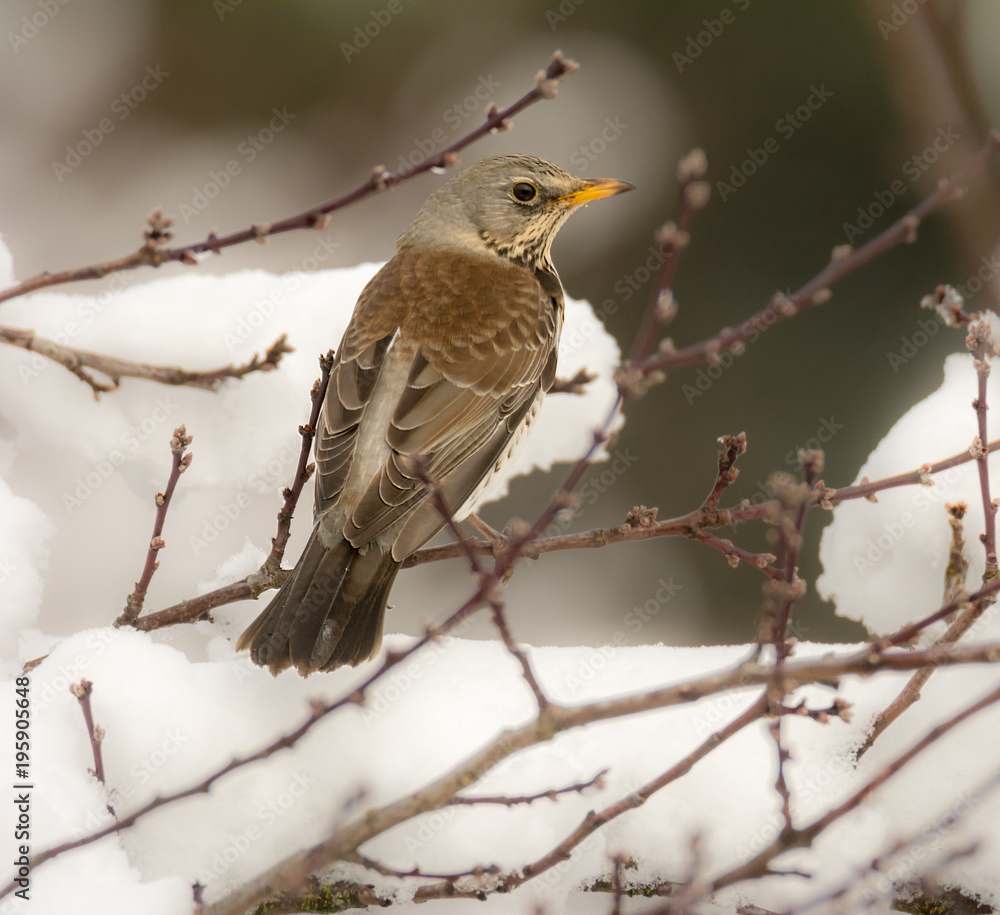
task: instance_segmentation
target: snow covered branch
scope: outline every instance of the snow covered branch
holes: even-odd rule
[[[254,372],[266,372],[276,368],[284,355],[292,351],[283,335],[270,346],[262,360],[255,353],[252,359],[241,365],[230,365],[215,369],[202,371],[189,370],[176,366],[165,366],[133,361],[76,348],[37,336],[34,331],[0,326],[0,343],[5,343],[43,356],[62,366],[90,386],[96,400],[101,394],[118,390],[123,378],[132,377],[170,386],[186,386],[215,391],[226,379],[240,379]],[[101,381],[91,371],[102,373],[109,381]]]

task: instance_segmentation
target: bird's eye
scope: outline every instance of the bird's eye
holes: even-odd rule
[[[515,199],[521,202],[528,202],[534,199],[538,193],[536,187],[527,182],[518,182],[513,185],[511,192]]]

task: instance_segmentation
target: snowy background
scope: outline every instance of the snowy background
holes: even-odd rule
[[[306,719],[309,699],[342,697],[372,666],[302,679],[290,671],[275,679],[232,652],[233,639],[258,609],[245,603],[219,609],[213,622],[148,635],[109,628],[141,567],[153,517],[152,495],[166,483],[170,431],[182,421],[194,436],[194,463],[179,483],[147,608],[152,609],[251,572],[265,556],[279,499],[298,454],[297,424],[306,417],[317,352],[338,339],[356,295],[377,266],[280,276],[254,271],[225,277],[123,278],[124,291],[99,298],[48,292],[4,305],[5,320],[87,349],[201,369],[244,360],[285,331],[297,349],[276,372],[252,375],[213,394],[129,380],[101,401],[61,368],[9,347],[0,352],[0,370],[7,381],[0,440],[0,606],[0,655],[8,703],[22,662],[51,652],[32,673],[33,852],[109,824],[108,802],[122,815],[157,796],[196,783],[234,757],[260,748]],[[44,865],[33,875],[31,908],[7,898],[1,913],[177,913],[191,911],[191,883],[201,881],[209,902],[366,809],[405,796],[466,757],[501,730],[529,721],[534,708],[514,661],[496,642],[448,640],[429,648],[375,689],[367,709],[350,707],[323,722],[293,748],[223,779],[209,793],[157,811],[129,830]],[[525,794],[585,781],[609,766],[606,787],[526,807],[445,811],[398,827],[364,849],[393,868],[451,872],[484,863],[517,869],[555,845],[591,810],[617,800],[674,763],[752,702],[754,691],[738,690],[685,706],[577,730],[508,760],[473,789],[477,793]],[[725,892],[701,910],[728,912],[745,900],[772,909],[805,902],[854,879],[875,856],[887,856],[882,873],[856,885],[855,892],[882,899],[894,882],[925,871],[955,847],[979,840],[977,851],[945,866],[939,877],[998,906],[1000,794],[977,794],[1000,760],[1000,711],[993,708],[957,729],[809,848],[781,858],[780,866],[812,872],[815,879],[779,878]],[[702,866],[710,876],[744,862],[773,839],[780,825],[772,743],[761,723],[737,735],[686,776],[582,845],[567,864],[477,910],[524,913],[541,900],[551,913],[606,911],[607,898],[578,892],[581,882],[609,873],[609,854],[622,850],[635,857],[637,881],[688,879],[693,837],[701,838]],[[972,465],[940,489],[902,490],[838,508],[824,539],[824,591],[837,597],[839,611],[882,633],[937,608],[948,530],[942,502],[964,499],[974,508],[966,522],[976,586],[978,481]],[[852,723],[791,720],[786,723],[795,822],[806,823],[843,799],[929,730],[996,686],[997,671],[986,667],[936,672],[920,700],[855,767],[851,760],[873,715],[888,704],[907,677],[848,678],[836,694],[854,704]],[[736,664],[749,648],[604,647],[532,649],[544,688],[557,702],[578,703],[677,682]],[[560,375],[585,365],[603,376],[583,397],[551,397],[521,466],[545,466],[581,454],[613,395],[608,378],[620,355],[585,302],[569,306]],[[975,430],[972,358],[956,354],[947,361],[944,387],[897,423],[861,471],[874,479],[967,449]],[[103,728],[107,791],[87,771],[93,762],[78,703],[67,688],[83,676],[94,682],[94,718]],[[430,620],[449,610],[431,580],[406,571],[393,594],[394,605],[419,604]],[[907,507],[919,517],[865,566],[850,558],[895,525]],[[354,867],[337,873],[372,883],[407,907],[405,888]],[[992,610],[970,637],[995,640],[1000,630]],[[835,693],[812,686],[795,695],[823,708]],[[799,658],[852,647],[802,644]],[[458,911],[453,902],[413,905],[421,913]],[[307,525],[298,521],[288,555],[293,559]],[[917,837],[916,846],[893,858],[894,842]],[[910,504],[918,493],[932,503],[920,512]],[[545,612],[571,615],[571,606],[546,606]],[[630,900],[627,911],[640,912],[651,903]],[[403,648],[408,638],[390,635],[388,645]],[[939,827],[951,815],[959,820],[955,831]],[[990,397],[1000,404],[995,375]]]

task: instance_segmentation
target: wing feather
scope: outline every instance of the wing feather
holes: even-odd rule
[[[562,313],[562,295],[558,279],[490,258],[453,252],[402,250],[384,266],[363,292],[335,359],[316,442],[316,513],[334,509],[344,536],[359,549],[390,529],[394,532],[393,556],[403,559],[444,524],[416,473],[413,457],[418,455],[426,472],[439,482],[449,507],[456,510],[495,467],[521,423],[551,383]],[[401,389],[388,377],[403,370]]]

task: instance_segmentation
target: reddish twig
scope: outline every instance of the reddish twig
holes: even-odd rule
[[[171,470],[165,492],[155,494],[155,502],[157,507],[152,535],[143,572],[132,593],[128,595],[125,609],[115,622],[114,626],[133,625],[141,612],[148,588],[154,573],[159,565],[157,559],[158,551],[166,545],[161,535],[172,496],[180,476],[190,465],[192,458],[192,453],[185,454],[185,450],[192,440],[192,436],[187,435],[185,426],[181,425],[175,429],[170,442],[170,447],[173,457]]]
[[[968,562],[965,558],[962,520],[966,510],[964,503],[948,506],[952,531],[952,543],[949,553],[949,562],[945,572],[945,584],[943,601],[946,606],[954,603],[963,606],[959,616],[935,643],[935,648],[956,644],[980,617],[994,599],[988,597],[969,603],[963,601]],[[860,759],[886,729],[920,698],[922,688],[934,672],[933,666],[916,671],[893,702],[876,716],[865,741],[857,751],[856,758]]]
[[[494,598],[489,601],[492,613],[492,620],[507,650],[519,664],[522,676],[533,695],[540,714],[544,713],[550,706],[550,701],[545,694],[526,653],[518,645],[513,637],[506,619],[502,602]]]
[[[106,784],[101,747],[104,735],[104,729],[95,724],[92,711],[90,697],[92,692],[93,682],[83,678],[79,683],[71,684],[70,691],[78,699],[84,718],[94,757],[94,768],[91,772],[101,784]]]
[[[703,150],[695,148],[679,162],[677,178],[681,185],[681,205],[676,221],[665,224],[655,234],[663,256],[657,288],[644,316],[642,325],[636,336],[628,361],[628,365],[636,365],[646,357],[660,328],[675,317],[677,309],[673,296],[673,290],[681,252],[689,240],[689,231],[696,213],[707,204],[710,193],[710,185],[702,180],[709,166]]]
[[[196,254],[220,254],[223,249],[248,242],[261,242],[270,236],[294,230],[325,227],[330,214],[399,184],[419,174],[452,166],[457,162],[457,153],[487,135],[508,129],[510,119],[538,101],[555,97],[558,84],[579,67],[556,50],[545,70],[536,75],[535,87],[502,111],[490,104],[485,122],[441,151],[430,156],[410,169],[391,172],[380,166],[374,168],[366,181],[353,190],[329,202],[276,222],[256,225],[221,237],[212,232],[205,240],[175,248],[168,248],[163,245],[172,238],[169,228],[171,221],[157,212],[150,217],[150,225],[145,234],[146,241],[138,251],[122,258],[96,265],[52,273],[46,272],[25,280],[0,292],[0,303],[42,288],[76,281],[102,278],[110,273],[146,266],[158,267],[171,261],[192,265],[198,264]]]
[[[435,508],[470,564],[470,570],[474,576],[481,576],[483,572],[479,557],[470,544],[469,540],[462,531],[455,520],[453,508],[447,504],[438,481],[429,475],[425,463],[420,455],[411,455],[411,462],[414,471],[426,490]]]
[[[712,490],[706,498],[701,507],[708,512],[714,512],[718,507],[719,500],[726,489],[734,483],[739,475],[739,470],[735,468],[736,461],[746,450],[746,436],[744,432],[737,435],[724,435],[718,440],[723,446],[722,450],[718,451],[718,468],[716,480]]]
[[[771,577],[778,573],[768,567],[772,554],[752,554],[697,532],[712,527],[733,526],[762,518],[778,504],[772,500],[754,505],[746,499],[736,507],[719,509],[707,516],[702,509],[660,522],[646,516],[635,524],[627,522],[612,528],[599,528],[571,534],[529,539],[519,546],[523,555],[534,557],[547,553],[578,549],[597,549],[613,544],[634,542],[669,536],[683,536],[703,540],[714,548],[736,556]],[[279,586],[284,577],[257,572],[242,580],[145,616],[136,622],[136,627],[148,631],[207,618],[207,614],[216,607],[258,597],[262,592]],[[949,458],[896,476],[873,482],[865,480],[857,485],[836,490],[816,488],[813,497],[813,507],[820,505],[827,508],[848,500],[873,497],[880,491],[911,485],[932,485],[931,476],[975,459],[966,451]],[[466,545],[455,543],[422,549],[407,559],[403,568],[465,556],[466,547],[481,555],[495,555],[496,547],[491,541],[466,538]],[[990,443],[986,450],[990,453],[1000,449],[1000,440]],[[952,613],[959,608],[957,604],[942,612]],[[509,549],[510,540],[505,540],[504,550]]]
[[[624,892],[622,873],[626,859],[624,855],[619,853],[612,856],[612,862],[613,868],[612,881],[613,903],[610,915],[622,915],[622,903]]]
[[[749,337],[767,328],[777,320],[794,316],[809,307],[827,301],[830,296],[830,286],[887,251],[903,243],[914,242],[920,224],[928,215],[961,195],[964,184],[1000,151],[1000,132],[993,130],[978,153],[955,175],[940,182],[936,191],[891,226],[856,251],[845,245],[835,249],[828,265],[790,296],[778,294],[768,306],[735,328],[728,328],[711,338],[675,351],[671,350],[650,356],[635,367],[640,373],[664,372],[718,358],[719,353],[729,351],[739,355],[743,353]]]
[[[966,340],[967,346],[973,357],[978,379],[978,392],[973,404],[976,414],[978,431],[970,450],[977,463],[984,513],[984,533],[982,539],[985,547],[986,559],[983,581],[987,582],[998,575],[996,528],[997,500],[992,498],[990,490],[988,461],[984,443],[988,441],[987,420],[987,388],[991,368],[989,358],[995,355],[990,328],[986,320],[980,317],[971,322]]]
[[[771,862],[777,857],[792,849],[808,846],[831,825],[856,808],[875,791],[936,741],[970,717],[1000,701],[1000,689],[997,689],[933,729],[912,747],[885,766],[859,790],[845,801],[808,825],[798,829],[786,826],[771,844],[748,862],[723,874],[710,882],[705,895],[742,881],[772,873]]]
[[[217,607],[245,600],[256,599],[262,592],[279,586],[285,573],[273,576],[266,576],[258,572],[241,580],[144,616],[137,619],[133,624],[136,629],[149,632],[175,625],[186,624],[211,619],[210,612]]]
[[[659,790],[685,775],[702,759],[724,742],[752,723],[761,719],[767,712],[766,700],[762,697],[724,727],[714,733],[683,759],[651,781],[633,791],[622,799],[598,812],[591,811],[566,838],[542,857],[524,867],[520,871],[508,875],[504,882],[505,889],[513,889],[536,877],[569,858],[571,851],[592,834],[612,820],[631,810],[640,807]]]
[[[549,790],[530,795],[518,796],[497,795],[493,796],[476,796],[464,795],[455,798],[453,804],[458,805],[477,805],[490,804],[506,806],[529,805],[543,799],[554,801],[561,795],[574,793],[581,794],[592,787],[601,790],[606,787],[605,778],[610,770],[604,768],[590,780],[561,788]]]
[[[102,752],[102,745],[105,734],[104,728],[95,724],[90,699],[94,683],[84,678],[79,683],[71,684],[70,691],[78,699],[84,718],[92,750],[94,762],[94,768],[91,772],[101,784],[106,786],[106,782]],[[112,818],[116,818],[116,813],[112,805],[108,802],[106,809]]]
[[[334,357],[334,351],[330,350],[319,358],[320,378],[314,383],[310,393],[312,406],[308,423],[297,428],[302,440],[298,462],[292,484],[283,490],[284,502],[277,515],[278,525],[276,534],[272,541],[272,549],[260,571],[266,574],[280,571],[281,563],[290,533],[291,520],[304,485],[311,477],[315,469],[315,465],[309,462],[309,458],[328,384]]]
[[[123,378],[131,377],[171,386],[185,386],[214,391],[227,379],[239,379],[252,372],[269,371],[277,367],[283,355],[293,351],[283,335],[268,349],[263,360],[255,354],[249,362],[239,366],[231,365],[216,369],[203,371],[188,370],[177,366],[166,366],[141,363],[76,348],[37,336],[34,331],[0,326],[0,342],[39,354],[61,365],[91,387],[95,399],[99,399],[100,394],[117,390]],[[88,368],[108,377],[108,382],[99,381]]]
[[[384,876],[394,877],[398,879],[409,879],[418,878],[440,880],[453,885],[466,878],[480,880],[499,873],[499,868],[495,866],[484,867],[480,866],[464,871],[446,874],[440,873],[432,873],[416,868],[406,871],[392,868],[358,852],[354,852],[345,856],[344,860],[355,863]]]
[[[775,554],[767,553],[756,554],[735,546],[729,539],[722,539],[703,530],[697,530],[693,538],[721,552],[726,555],[730,566],[735,568],[742,562],[746,563],[757,569],[772,580],[779,580],[782,576],[782,571],[771,564],[776,560]]]
[[[556,378],[547,393],[550,395],[560,393],[568,393],[576,395],[582,395],[585,391],[586,386],[598,377],[596,374],[589,372],[585,367],[577,371],[575,375],[568,379]]]

